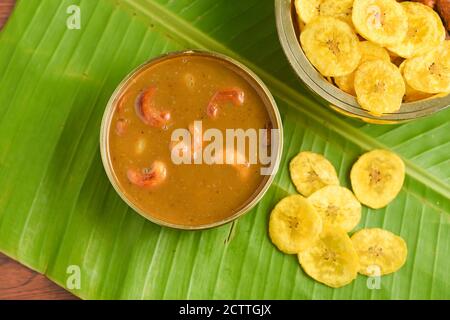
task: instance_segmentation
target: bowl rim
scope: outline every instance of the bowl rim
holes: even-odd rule
[[[241,63],[225,55],[213,51],[199,50],[184,50],[165,53],[150,59],[140,65],[131,71],[117,86],[115,90],[112,94],[107,104],[102,118],[100,130],[100,149],[101,157],[104,169],[112,186],[124,202],[137,213],[146,219],[160,226],[181,230],[202,230],[209,229],[225,225],[241,217],[254,208],[266,193],[272,184],[279,169],[283,150],[283,128],[281,116],[275,100],[268,88],[260,78],[250,69]],[[165,60],[182,56],[191,56],[194,55],[209,57],[224,61],[232,65],[242,72],[248,77],[248,81],[253,81],[252,86],[267,100],[266,107],[275,128],[279,129],[278,146],[276,152],[275,163],[270,174],[267,179],[263,180],[256,190],[241,208],[237,208],[234,214],[226,218],[216,222],[196,226],[179,224],[173,223],[156,218],[145,212],[130,200],[120,186],[113,170],[109,150],[109,134],[116,105],[122,94],[131,80],[137,75],[149,67]]]
[[[294,27],[294,23],[292,15],[293,0],[275,0],[275,10],[277,30],[279,39],[284,52],[291,66],[297,75],[312,92],[324,99],[331,104],[332,109],[337,108],[338,112],[370,122],[389,123],[395,123],[412,120],[428,116],[450,107],[450,95],[442,97],[436,97],[415,102],[403,103],[399,112],[376,116],[361,108],[357,102],[355,97],[343,91],[327,81],[315,68],[308,60],[298,40]]]

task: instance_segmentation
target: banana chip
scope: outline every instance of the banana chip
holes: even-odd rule
[[[344,76],[336,77],[335,76],[334,81],[339,88],[340,89],[345,92],[351,95],[356,96],[355,88],[354,87],[354,83],[355,73],[353,72],[349,74]]]
[[[427,99],[433,97],[433,95],[431,94],[422,92],[414,89],[407,84],[406,79],[405,82],[405,95],[403,101],[406,102],[412,102]],[[399,69],[402,75],[403,75],[404,67],[406,61],[404,61],[401,65],[400,63]]]
[[[359,222],[361,218],[361,205],[350,190],[339,186],[327,186],[313,193],[308,199],[313,206],[322,218],[322,221],[325,228],[339,228],[346,232],[351,231]]]
[[[269,235],[274,245],[281,251],[288,254],[296,254],[309,247],[318,237],[322,229],[322,222],[320,217],[310,203],[303,197],[299,195],[294,195],[283,199],[276,205],[271,214],[269,224]]]
[[[335,169],[331,163],[321,155],[310,152],[300,152],[290,163],[290,170],[291,178],[299,193],[308,197],[316,191],[328,185],[339,185],[339,180]]]
[[[375,228],[371,229],[364,229],[357,232],[350,238],[359,257],[360,268],[359,273],[369,276],[380,276],[395,272],[403,266],[407,257],[407,246],[405,242],[401,237],[397,236],[390,232],[382,229]]]
[[[381,47],[378,45],[369,41],[361,41],[359,44],[362,55],[361,63],[362,62],[377,60],[381,60],[390,61],[390,57],[389,53],[385,48]]]
[[[353,281],[357,276],[359,268],[359,263],[357,254],[352,242],[348,236],[343,230],[333,229],[334,230],[326,229],[321,235],[319,239],[308,249],[298,254],[299,262],[306,273],[314,279],[331,287],[338,288],[346,285]]]
[[[390,62],[381,60],[375,60],[363,63],[356,71],[354,84],[358,103],[365,109],[375,115],[381,115],[385,113],[392,113],[400,109],[405,91],[405,83],[398,67]]]
[[[430,7],[418,2],[413,2],[408,1],[400,3],[408,16],[408,31],[404,40],[389,47],[389,50],[404,58],[410,58],[416,56],[422,55],[437,48],[445,40],[446,34],[443,24],[438,14]]]
[[[374,150],[361,156],[353,166],[350,177],[353,190],[358,200],[362,203],[372,208],[377,209],[384,207],[392,201],[399,193],[403,185],[405,174],[405,166],[400,157],[390,151],[384,150]]]
[[[334,0],[296,0],[295,5],[296,11],[301,20],[305,23],[309,23],[316,18],[320,16],[325,16],[337,18],[350,24],[351,24],[352,9],[353,5],[353,0],[342,0],[338,1]]]
[[[342,76],[351,73],[358,67],[361,57],[361,53],[358,45],[359,41],[357,36],[348,24],[338,19],[330,17],[320,17],[307,24],[300,36],[300,41],[304,51],[309,60],[318,70],[324,77],[331,77]]]
[[[362,56],[361,57],[360,64],[368,61],[377,60],[381,60],[390,61],[390,56],[387,50],[369,41],[360,41],[359,45]],[[334,78],[336,85],[342,90],[350,94],[355,96],[356,94],[354,87],[354,81],[355,73],[353,72],[347,75]]]
[[[406,60],[404,68],[404,76],[407,84],[416,90],[427,93],[445,93],[450,91],[450,40],[448,40],[436,49],[422,56],[421,56]]]
[[[357,31],[365,38],[382,46],[394,45],[403,41],[408,31],[408,19],[404,9],[399,3],[394,0],[355,0],[353,5],[352,20]]]
[[[434,97],[434,95],[427,93],[421,92],[417,90],[413,89],[413,88],[406,84],[406,89],[404,98],[404,102],[413,102],[422,100],[429,99]]]
[[[320,6],[321,0],[295,0],[295,8],[298,16],[302,22],[306,24],[311,22],[313,20],[319,16],[320,10]]]

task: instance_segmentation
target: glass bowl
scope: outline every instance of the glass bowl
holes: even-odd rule
[[[298,40],[299,36],[299,32],[296,21],[296,14],[294,6],[294,1],[288,0],[275,0],[275,10],[278,33],[281,44],[290,64],[298,76],[311,91],[328,102],[331,108],[340,113],[348,116],[361,119],[366,122],[383,124],[396,123],[407,121],[431,115],[450,106],[450,95],[443,97],[436,98],[407,103],[403,103],[399,111],[381,116],[374,116],[360,107],[355,98],[351,95],[346,93],[330,83],[319,73],[309,61],[303,51]]]

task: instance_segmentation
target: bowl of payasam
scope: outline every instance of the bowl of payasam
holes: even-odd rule
[[[106,108],[101,126],[100,143],[103,165],[111,183],[122,199],[140,215],[159,225],[180,229],[191,230],[211,228],[231,222],[246,213],[258,203],[270,186],[278,169],[282,151],[282,123],[276,104],[268,89],[254,73],[241,64],[225,56],[215,53],[196,51],[186,51],[166,54],[143,64],[126,77],[114,92]]]

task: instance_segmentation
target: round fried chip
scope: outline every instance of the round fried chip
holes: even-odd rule
[[[413,102],[428,99],[433,97],[433,94],[425,93],[414,89],[408,85],[406,83],[406,89],[404,98],[404,102]]]
[[[357,276],[359,268],[359,262],[357,254],[349,237],[343,230],[335,229],[325,229],[318,240],[309,248],[298,254],[299,262],[306,273],[315,280],[334,288],[338,288],[346,285],[353,281]]]
[[[349,74],[344,76],[335,77],[334,80],[339,89],[351,95],[356,96],[356,93],[354,88],[354,84],[355,72],[353,72]]]
[[[300,36],[300,41],[303,49],[310,62],[314,65],[323,76],[328,77],[342,76],[353,72],[359,64],[361,57],[360,49],[358,45],[359,41],[355,33],[348,24],[338,19],[330,17],[320,17],[307,24]]]
[[[389,151],[385,150],[374,150],[361,156],[353,166],[350,177],[353,190],[358,200],[363,204],[375,209],[383,208],[393,200],[398,194],[402,188],[405,176],[405,166],[401,158]]]
[[[321,0],[295,0],[295,8],[298,16],[302,22],[306,24],[311,22],[313,20],[319,16]]]
[[[409,86],[416,90],[427,93],[441,93],[450,91],[450,40],[445,40],[443,44],[436,49],[424,55],[406,60],[404,68],[404,76]]]
[[[310,152],[300,152],[290,163],[290,172],[291,178],[299,193],[307,197],[326,186],[331,185],[339,185],[339,180],[335,169],[331,163],[321,155]]]
[[[294,195],[283,199],[276,205],[271,214],[269,224],[269,235],[274,245],[281,251],[288,254],[296,254],[309,247],[315,241],[322,230],[322,222],[320,217],[312,205],[303,197],[299,195]]]
[[[403,266],[407,257],[407,246],[405,242],[401,237],[397,236],[390,232],[379,228],[374,228],[370,229],[364,229],[357,232],[350,238],[359,257],[360,268],[359,273],[369,276],[380,276],[395,272]]]
[[[438,14],[433,9],[428,6],[418,2],[413,2],[407,1],[401,3],[408,17],[408,31],[406,36],[403,41],[397,43],[389,47],[389,50],[404,58],[410,58],[416,56],[422,55],[437,48],[445,40],[446,34],[443,24]]]
[[[350,24],[352,23],[351,18],[352,14],[353,0],[342,0],[338,1],[334,0],[296,0],[295,5],[296,11],[301,20],[305,23],[309,23],[319,16],[325,16],[337,18]]]
[[[321,217],[325,228],[339,228],[347,232],[351,231],[355,227],[357,226],[361,218],[361,205],[350,190],[346,188],[338,186],[327,186],[312,194],[308,199]]]
[[[372,42],[368,41],[361,41],[359,44],[362,55],[361,63],[362,62],[377,60],[381,60],[390,61],[390,56],[388,51],[384,48]]]
[[[433,97],[433,95],[432,94],[423,92],[416,90],[409,86],[405,79],[405,95],[403,101],[406,102],[412,102],[427,99]],[[403,77],[404,66],[406,61],[406,60],[400,64],[399,69]]]
[[[381,60],[390,61],[390,56],[387,50],[369,41],[360,41],[359,45],[362,56],[361,57],[360,64],[368,61],[377,60]],[[342,90],[352,95],[356,95],[354,87],[354,81],[355,73],[353,72],[347,75],[334,78],[336,85]]]
[[[404,9],[396,0],[355,0],[353,5],[352,20],[357,32],[367,39],[382,46],[394,45],[397,43],[402,42],[408,32],[408,19]]]
[[[392,113],[400,109],[405,91],[405,83],[398,67],[388,61],[380,60],[364,62],[356,71],[354,84],[358,103],[364,109],[377,116],[387,113]]]

